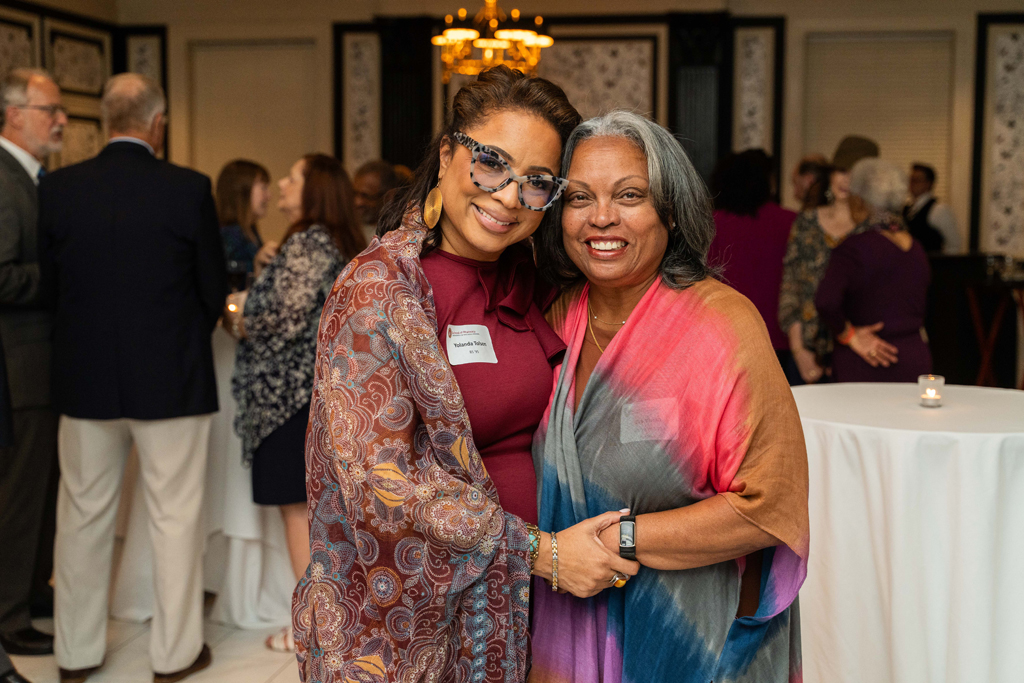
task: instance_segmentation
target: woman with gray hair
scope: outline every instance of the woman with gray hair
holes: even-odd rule
[[[915,382],[919,374],[931,373],[931,356],[923,329],[930,267],[922,246],[909,234],[900,212],[906,201],[908,182],[904,171],[892,162],[866,158],[853,167],[850,180],[851,212],[859,224],[858,232],[833,250],[829,265],[817,291],[815,302],[821,321],[830,328],[837,342],[833,355],[833,376],[836,381],[863,382]]]
[[[617,683],[624,681],[788,681],[801,670],[796,596],[805,575],[808,552],[807,465],[798,412],[760,315],[748,300],[713,277],[706,258],[714,232],[709,195],[679,143],[666,130],[636,114],[619,111],[585,122],[569,136],[562,159],[568,182],[560,212],[561,231],[541,232],[538,264],[565,292],[548,315],[569,348],[558,370],[554,396],[534,441],[534,461],[539,480],[540,526],[552,529],[552,539],[599,510],[622,509],[620,520],[593,536],[609,550],[641,564],[637,576],[608,575],[609,589],[586,599],[539,589],[534,593],[532,682]]]

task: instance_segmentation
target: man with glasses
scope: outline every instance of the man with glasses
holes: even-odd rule
[[[46,591],[52,570],[53,518],[55,513],[57,417],[50,407],[50,349],[51,315],[37,305],[40,280],[37,246],[37,183],[45,171],[43,165],[49,155],[60,150],[67,118],[61,103],[61,90],[46,72],[33,69],[14,69],[0,83],[0,337],[6,350],[6,360],[13,411],[14,440],[11,446],[0,448],[0,643],[9,655],[45,655],[53,652],[53,637],[31,627],[30,608],[35,573],[37,592]]]
[[[353,178],[354,202],[367,242],[371,241],[376,232],[378,220],[389,192],[404,184],[392,165],[384,160],[372,160],[359,167]]]

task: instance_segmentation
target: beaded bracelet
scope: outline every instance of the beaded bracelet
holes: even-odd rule
[[[552,559],[552,589],[554,592],[558,592],[558,554],[556,534],[553,530],[551,533]]]
[[[529,546],[530,570],[532,575],[535,568],[539,554],[539,549],[541,537],[540,531],[538,527],[532,524],[526,524],[526,528],[528,532]]]

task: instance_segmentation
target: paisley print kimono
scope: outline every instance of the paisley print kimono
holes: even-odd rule
[[[754,615],[737,618],[745,558],[686,570],[662,571],[645,567],[621,589],[608,589],[587,600],[540,590],[534,597],[532,683],[704,683],[713,682],[786,683],[801,680],[801,664],[797,594],[805,576],[808,556],[807,461],[798,412],[760,316],[748,299],[711,278],[679,292],[659,281],[651,286],[599,360],[575,409],[575,372],[587,327],[587,289],[574,298],[556,328],[570,347],[548,412],[534,440],[534,458],[540,484],[540,529],[560,531],[604,511],[628,508],[638,515],[680,508],[721,495],[738,515],[782,542],[762,552],[759,601]],[[643,547],[642,527],[638,532],[637,547]]]
[[[387,234],[345,267],[322,310],[306,454],[312,562],[293,596],[293,622],[302,680],[322,683],[452,681],[524,681],[528,665],[529,534],[520,519],[503,511],[474,442],[462,396],[436,335],[437,323],[431,290],[418,260],[426,230],[417,212],[409,212],[404,228]]]

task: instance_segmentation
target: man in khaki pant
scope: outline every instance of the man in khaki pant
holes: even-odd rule
[[[211,664],[210,649],[203,644],[201,555],[204,543],[201,518],[210,416],[218,407],[210,337],[227,295],[225,263],[209,178],[158,159],[164,137],[166,99],[159,85],[140,75],[123,74],[108,81],[100,109],[111,140],[98,157],[49,174],[39,186],[42,295],[54,310],[52,385],[55,406],[60,415],[58,446],[61,474],[57,516],[55,614],[55,651],[62,683],[80,683],[102,665],[105,648],[108,599],[116,512],[127,457],[133,442],[137,448],[154,555],[154,613],[151,629],[150,657],[156,683],[177,681]]]

